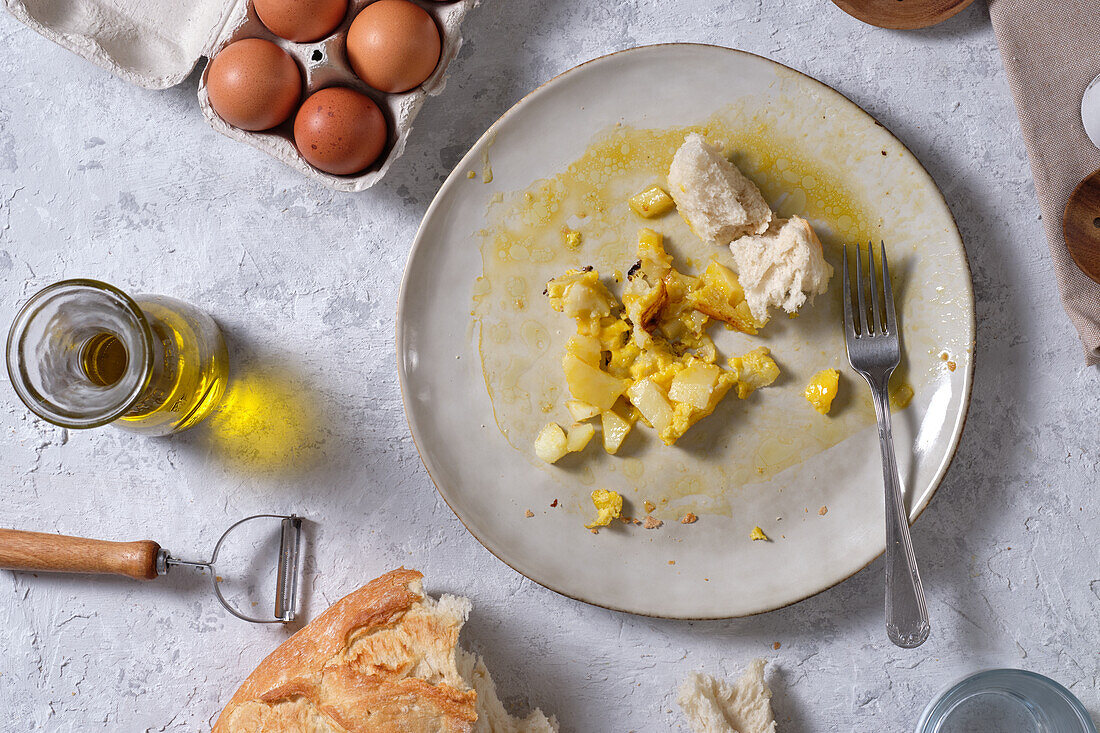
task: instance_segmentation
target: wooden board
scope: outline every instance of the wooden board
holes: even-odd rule
[[[866,23],[887,29],[916,29],[931,26],[946,20],[966,8],[974,0],[833,0],[834,4],[850,15]]]

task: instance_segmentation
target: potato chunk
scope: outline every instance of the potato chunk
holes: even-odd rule
[[[595,406],[601,411],[609,410],[618,398],[630,385],[629,380],[616,378],[591,365],[584,362],[574,355],[567,353],[563,358],[562,364],[568,388],[574,398]]]
[[[676,374],[671,383],[668,394],[673,401],[688,404],[700,410],[705,409],[709,403],[721,370],[713,364],[701,363],[694,363]]]
[[[696,288],[691,291],[687,298],[688,304],[696,310],[716,320],[722,321],[734,329],[752,335],[756,334],[762,324],[754,319],[745,298],[744,292],[735,274],[728,268],[713,259],[708,265]]]
[[[625,418],[614,411],[606,411],[601,414],[603,445],[606,452],[610,454],[616,453],[627,435],[633,427],[633,422]]]
[[[536,455],[545,462],[552,464],[563,457],[568,451],[567,436],[561,427],[555,423],[549,423],[541,430],[534,443]]]
[[[601,356],[601,345],[600,340],[593,336],[582,335],[578,334],[571,337],[567,343],[566,348],[567,353],[572,354],[585,363],[595,367],[600,366]]]
[[[646,378],[634,383],[627,391],[627,395],[631,403],[640,411],[647,422],[659,433],[666,431],[671,424],[673,417],[673,408],[664,392],[652,379]]]
[[[738,373],[737,389],[739,398],[744,399],[757,389],[772,384],[781,372],[774,360],[770,356],[768,347],[759,347],[739,357],[734,357],[728,360],[729,366]]]
[[[580,400],[572,399],[565,402],[565,405],[570,414],[577,423],[593,418],[600,414],[599,408],[595,406]]]
[[[675,207],[675,203],[671,196],[658,185],[652,185],[629,199],[628,204],[633,211],[644,218],[654,218],[662,215],[670,211]]]
[[[579,423],[571,426],[567,433],[567,452],[577,452],[583,450],[591,440],[595,433],[595,427],[589,423]]]

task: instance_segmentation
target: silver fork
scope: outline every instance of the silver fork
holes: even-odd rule
[[[856,272],[858,324],[854,318],[847,249],[845,248],[843,266],[844,312],[846,348],[850,364],[868,383],[871,389],[878,422],[885,488],[886,539],[885,560],[886,589],[885,610],[887,633],[892,643],[904,648],[916,648],[927,639],[930,629],[924,595],[914,553],[893,444],[888,389],[889,378],[900,361],[900,340],[884,243],[881,248],[882,287],[884,304],[880,300],[876,279],[872,243],[867,243],[868,277],[864,278],[860,247],[856,246]],[[869,289],[872,309],[869,313],[866,293]]]

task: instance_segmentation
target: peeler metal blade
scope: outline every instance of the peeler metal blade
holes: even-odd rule
[[[291,515],[282,519],[282,525],[278,565],[277,586],[274,615],[285,623],[293,621],[296,615],[301,539],[301,518],[295,515]]]

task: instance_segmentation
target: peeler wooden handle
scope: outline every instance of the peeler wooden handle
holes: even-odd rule
[[[122,575],[141,580],[157,578],[157,559],[160,546],[153,541],[115,542],[0,528],[0,568],[18,570]]]

